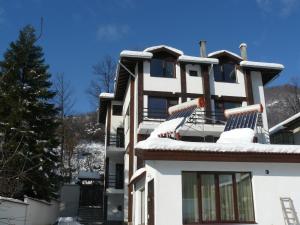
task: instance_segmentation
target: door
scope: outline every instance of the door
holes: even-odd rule
[[[147,214],[148,225],[154,225],[154,179],[153,179],[149,182],[148,183],[148,195],[147,202],[148,216]]]
[[[116,164],[116,176],[115,180],[116,178],[115,183],[116,184],[115,187],[117,189],[123,189],[124,175],[124,165],[122,164]]]

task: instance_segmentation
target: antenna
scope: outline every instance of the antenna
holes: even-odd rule
[[[42,37],[43,31],[43,24],[44,20],[43,17],[41,17],[40,22],[40,33],[36,40],[37,41]]]

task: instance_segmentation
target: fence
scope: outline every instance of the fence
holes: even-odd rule
[[[0,197],[0,225],[50,225],[55,222],[59,215],[59,201],[53,200],[50,202],[39,200],[27,197],[22,201],[15,199],[10,198]]]

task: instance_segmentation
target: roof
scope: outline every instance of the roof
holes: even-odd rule
[[[189,142],[176,140],[165,138],[157,138],[153,137],[137,143],[135,147],[137,150],[141,150],[162,151],[170,151],[201,152],[207,152],[230,153],[270,153],[270,154],[274,153],[295,154],[300,154],[300,146],[294,145],[275,145],[269,144],[247,143],[244,144],[240,143],[217,143],[195,142]]]
[[[300,121],[300,112],[296,114],[281,122],[269,129],[269,133],[272,134],[273,134],[281,130],[286,128],[290,123],[294,122],[299,119]]]
[[[100,93],[99,97],[103,99],[104,98],[109,99],[113,99],[114,97],[114,93],[107,93],[104,92]]]
[[[227,50],[217,50],[219,51],[215,51],[208,54],[208,57],[217,57],[222,55],[225,54],[229,55],[237,59],[242,60],[242,57],[237,54]]]
[[[149,52],[133,51],[128,50],[124,50],[120,53],[120,57],[136,58],[149,59],[151,59],[153,56],[153,54]]]
[[[185,55],[181,55],[180,57],[179,55],[178,61],[194,63],[201,63],[214,64],[218,64],[219,62],[219,60],[214,58],[198,57]]]
[[[179,55],[183,55],[184,54],[183,51],[180,50],[172,47],[171,46],[163,45],[159,45],[155,46],[149,47],[145,49],[144,48],[144,52],[154,52],[159,51],[165,49],[165,50],[169,50],[171,52],[175,53]]]
[[[284,66],[282,64],[272,63],[261,62],[249,61],[241,61],[240,64],[241,67],[254,68],[265,69],[269,69],[280,70],[280,71],[284,69]]]

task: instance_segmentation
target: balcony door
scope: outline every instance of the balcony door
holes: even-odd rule
[[[148,99],[148,117],[151,118],[166,119],[168,116],[168,108],[174,105],[178,104],[178,98],[173,98],[159,97],[155,97],[149,96]]]

